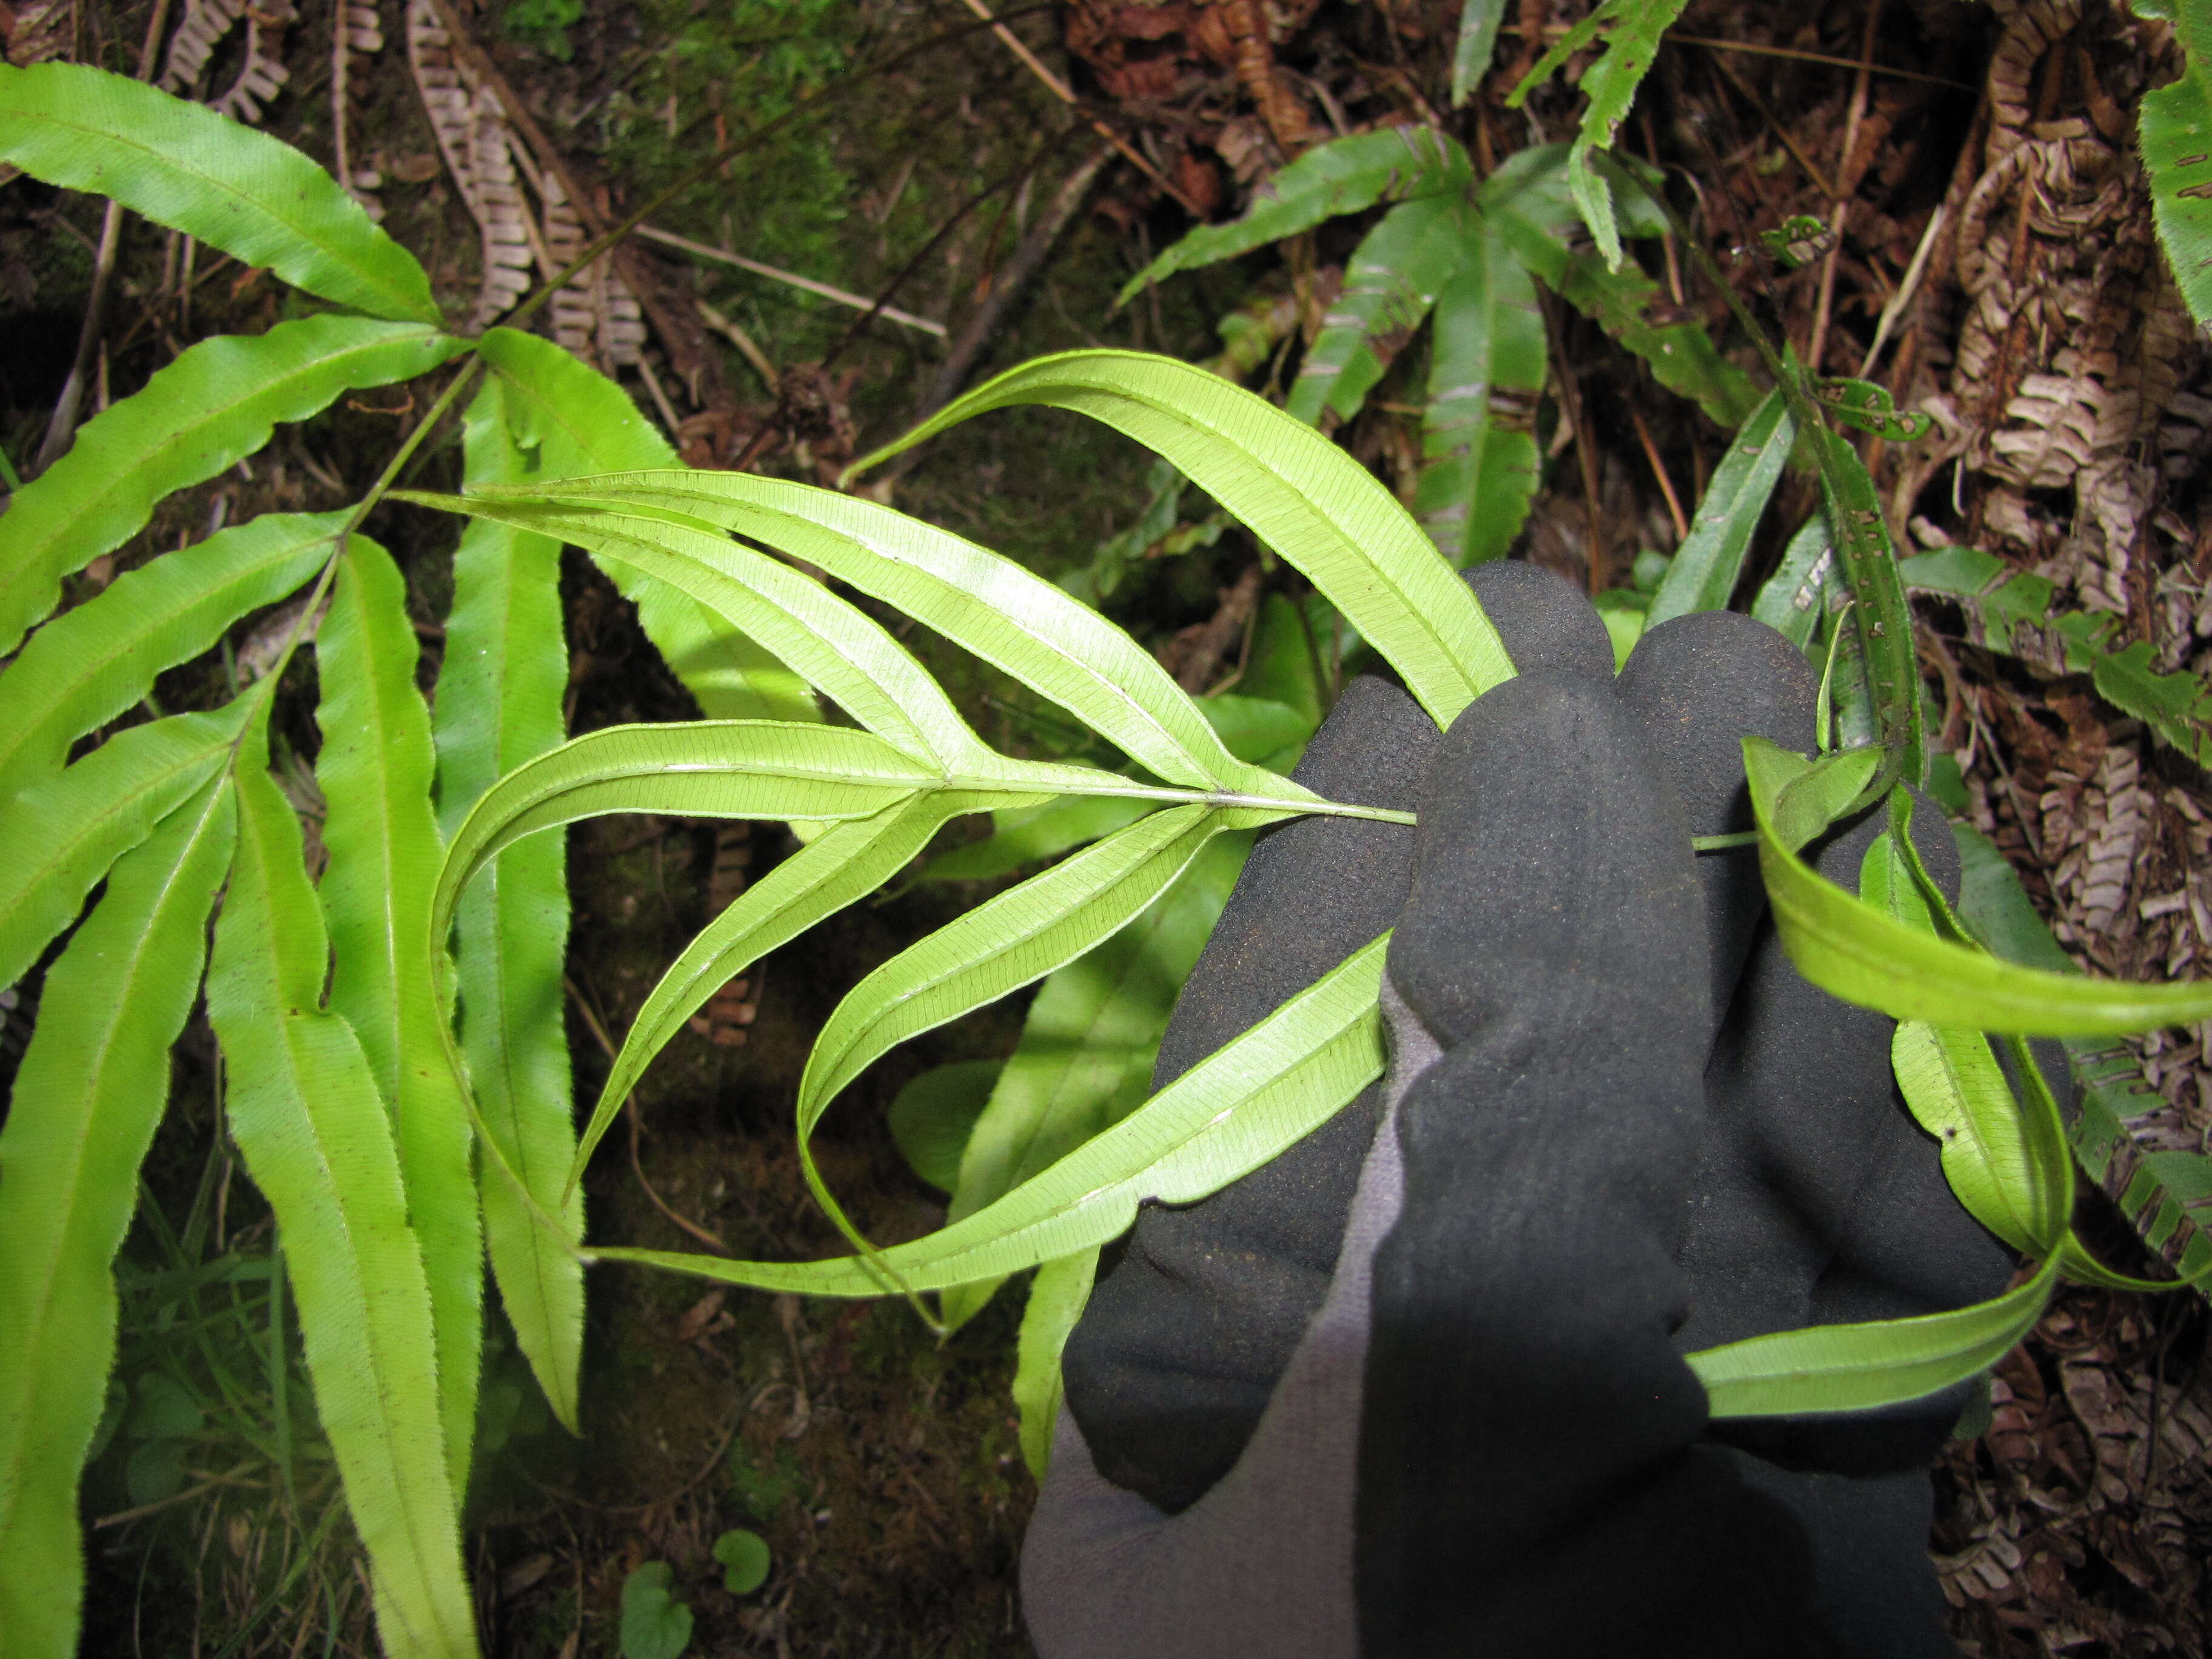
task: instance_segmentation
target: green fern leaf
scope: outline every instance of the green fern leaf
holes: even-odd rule
[[[1332,217],[1358,212],[1380,203],[1463,192],[1472,174],[1466,152],[1455,140],[1429,127],[1395,126],[1334,140],[1310,150],[1262,184],[1245,216],[1229,225],[1200,227],[1174,244],[1122,289],[1115,305],[1125,304],[1145,287],[1180,271],[1228,259],[1307,229]]]
[[[441,1031],[447,1015],[436,997],[424,943],[441,848],[431,811],[432,750],[428,714],[414,682],[417,650],[400,573],[378,545],[358,535],[349,541],[316,643],[323,743],[314,768],[328,807],[321,834],[330,860],[319,888],[333,956],[329,1006],[352,1027],[392,1121],[399,1162],[428,1283],[449,1481],[456,1493],[467,1490],[480,1358],[482,1256],[467,1109],[447,1064]]]
[[[155,827],[228,765],[243,722],[266,698],[255,690],[215,713],[173,716],[126,731],[58,775],[30,786],[0,808],[0,843],[12,851],[0,868],[0,984],[11,984],[33,965],[46,945],[75,919],[86,896],[118,857],[146,839]]]
[[[480,354],[501,386],[509,428],[524,451],[532,478],[543,482],[673,465],[675,455],[618,386],[548,340],[513,330],[493,329],[480,342]],[[641,624],[659,653],[709,719],[805,720],[821,717],[806,685],[769,652],[692,599],[629,565],[611,565],[607,571],[624,595],[638,605]]]
[[[925,1237],[869,1256],[845,1256],[801,1263],[736,1261],[690,1254],[609,1249],[587,1251],[592,1260],[630,1261],[756,1288],[841,1297],[881,1296],[889,1280],[918,1291],[991,1279],[1104,1243],[1128,1230],[1141,1201],[1188,1202],[1218,1190],[1309,1134],[1382,1073],[1384,1060],[1378,997],[1388,934],[1354,954],[1264,1020],[1202,1061],[1122,1121],[981,1212]]]
[[[343,1480],[347,1506],[370,1562],[377,1626],[386,1653],[398,1659],[470,1659],[476,1652],[473,1605],[460,1553],[457,1495],[447,1476],[430,1294],[388,1116],[351,1025],[319,1006],[329,955],[319,907],[305,875],[299,822],[266,770],[264,732],[252,724],[234,774],[240,830],[235,869],[217,927],[207,988],[208,1014],[228,1061],[229,1132],[282,1229],[317,1410]]]
[[[205,956],[206,921],[231,860],[235,817],[227,781],[215,777],[170,815],[148,841],[118,860],[102,898],[48,973],[38,1024],[18,1073],[0,1142],[0,1347],[9,1358],[0,1371],[0,1650],[22,1659],[65,1659],[76,1653],[84,1565],[78,1525],[78,1478],[94,1434],[115,1351],[118,1302],[109,1267],[131,1222],[140,1167],[168,1096],[168,1052],[193,1005]]]
[[[327,301],[386,319],[436,324],[441,320],[425,273],[412,256],[377,227],[330,174],[303,155],[269,136],[131,78],[76,64],[48,62],[26,70],[0,65],[0,157],[49,184],[111,198],[150,220],[191,236]]]
[[[216,475],[263,447],[276,423],[306,419],[349,390],[384,385],[421,374],[466,349],[466,342],[414,325],[325,314],[281,324],[258,337],[219,337],[198,342],[153,376],[140,392],[111,406],[81,428],[70,452],[14,495],[0,523],[0,651],[11,650],[24,631],[53,610],[61,578],[125,541],[143,526],[162,496]]]
[[[1434,345],[1423,425],[1423,459],[1412,509],[1445,558],[1461,568],[1505,556],[1524,522],[1542,473],[1534,433],[1534,403],[1545,384],[1548,360],[1544,325],[1534,283],[1484,219],[1469,241],[1467,262],[1439,295],[1434,322]]]
[[[547,836],[507,850],[461,901],[454,937],[461,1044],[479,1113],[540,1211],[559,1219],[559,1233],[544,1229],[507,1183],[487,1169],[478,1181],[489,1256],[511,1327],[557,1421],[576,1425],[584,1307],[580,1271],[568,1249],[584,1236],[581,1194],[562,1197],[558,1182],[573,1154],[574,1097],[563,983],[569,925],[564,838]],[[454,590],[434,718],[441,819],[451,835],[497,779],[561,744],[568,670],[560,592],[560,544],[555,540],[490,520],[469,520],[454,557]],[[510,413],[521,395],[509,379],[494,374],[472,400],[463,423],[463,477],[469,484],[517,480],[548,459],[542,443],[527,454],[516,445]]]
[[[247,612],[282,599],[305,582],[329,557],[345,514],[264,515],[124,574],[100,593],[49,623],[31,638],[0,679],[0,799],[60,769],[72,742],[142,701],[161,670],[200,654]]]
[[[1009,371],[952,404],[892,445],[855,464],[855,473],[973,416],[994,409],[1030,403],[1074,410],[1125,432],[1164,455],[1314,582],[1357,631],[1400,672],[1416,699],[1443,726],[1479,694],[1513,674],[1510,658],[1473,595],[1395,499],[1363,467],[1318,434],[1260,398],[1194,366],[1139,353],[1085,349],[1045,357]]]
[[[1346,264],[1343,289],[1305,357],[1285,407],[1291,416],[1318,424],[1326,412],[1345,421],[1358,412],[1369,392],[1428,314],[1442,291],[1467,262],[1478,222],[1466,202],[1455,197],[1437,196],[1405,203],[1391,210],[1362,241]]]

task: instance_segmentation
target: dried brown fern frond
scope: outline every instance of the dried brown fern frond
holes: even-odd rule
[[[331,90],[336,175],[343,188],[359,202],[373,219],[381,220],[383,206],[374,192],[381,185],[383,177],[375,168],[356,167],[350,148],[355,58],[370,58],[383,50],[385,40],[377,7],[362,0],[337,0],[332,33]]]

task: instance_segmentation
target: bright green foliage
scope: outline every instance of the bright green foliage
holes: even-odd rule
[[[323,744],[315,769],[328,808],[321,831],[330,865],[319,888],[334,961],[328,1003],[355,1032],[390,1117],[431,1298],[444,1441],[453,1491],[465,1492],[477,1406],[482,1315],[482,1236],[476,1211],[466,1106],[445,1062],[441,1032],[450,1010],[437,999],[426,953],[430,899],[442,850],[430,803],[433,759],[429,714],[414,684],[416,648],[400,574],[380,547],[355,536],[338,567],[330,611],[317,637]]]
[[[1384,1060],[1377,1003],[1387,935],[1359,951],[1269,1017],[1195,1066],[1120,1123],[977,1214],[919,1241],[873,1254],[804,1263],[739,1262],[681,1253],[590,1249],[592,1259],[635,1261],[759,1288],[844,1297],[879,1296],[892,1282],[919,1291],[992,1279],[1100,1245],[1128,1229],[1142,1199],[1185,1202],[1218,1189],[1308,1134],[1382,1073]]]
[[[1426,127],[1389,127],[1316,146],[1262,184],[1245,216],[1230,225],[1199,228],[1164,252],[1122,289],[1116,302],[1125,304],[1145,287],[1179,271],[1218,262],[1310,228],[1326,220],[1385,203],[1462,191],[1471,178],[1466,152],[1451,138]]]
[[[767,544],[897,607],[1068,710],[1164,780],[1190,787],[1236,790],[1280,787],[1280,780],[1236,762],[1197,708],[1150,653],[1091,609],[1009,559],[866,500],[783,481],[732,473],[683,471],[621,475],[543,494],[544,500],[597,504],[611,513],[623,504],[680,514]],[[929,730],[912,736],[947,764],[969,757],[979,742],[939,714]],[[843,617],[835,655],[861,652],[862,617]],[[902,651],[870,623],[864,659]],[[757,632],[772,648],[804,649],[795,634]],[[828,608],[817,601],[801,625],[827,629]],[[844,703],[834,683],[802,666],[811,683]],[[886,686],[885,696],[910,703],[918,695],[906,686]],[[722,562],[730,555],[688,541],[681,544]],[[894,735],[848,702],[862,723]]]
[[[78,1480],[100,1417],[103,1379],[114,1361],[118,1301],[109,1267],[136,1209],[137,1173],[168,1093],[167,1052],[189,1013],[205,953],[206,921],[229,862],[235,822],[228,784],[210,779],[115,866],[100,902],[48,973],[40,1021],[18,1073],[0,1142],[0,1651],[40,1659],[74,1653],[84,1571],[76,1526]]]
[[[251,725],[235,775],[239,854],[217,927],[207,991],[209,1016],[230,1062],[228,1116],[231,1134],[282,1228],[319,1414],[343,1478],[347,1505],[373,1567],[377,1625],[387,1655],[461,1656],[475,1653],[473,1609],[460,1557],[457,1510],[441,1425],[432,1301],[389,1120],[360,1043],[347,1021],[319,1006],[329,953],[319,906],[304,873],[299,822],[264,767],[261,728]]]
[[[1573,151],[1568,145],[1543,146],[1511,155],[1478,188],[1457,141],[1431,132],[1436,156],[1352,256],[1342,295],[1309,352],[1287,408],[1300,419],[1349,418],[1423,319],[1434,311],[1434,334],[1415,512],[1448,558],[1459,566],[1502,556],[1520,530],[1541,473],[1533,433],[1535,402],[1544,387],[1547,352],[1533,275],[1650,363],[1656,378],[1728,426],[1744,421],[1757,398],[1744,374],[1720,356],[1701,328],[1685,324],[1653,325],[1646,313],[1661,292],[1637,267],[1571,251],[1558,234],[1575,219]],[[1245,217],[1231,225],[1198,228],[1154,262],[1147,278],[1235,256],[1324,218],[1370,206],[1379,196],[1335,189],[1336,179],[1356,170],[1385,135],[1365,133],[1321,145],[1279,173]],[[1607,223],[1625,222],[1630,234],[1656,234],[1663,226],[1636,179],[1607,164],[1589,176],[1608,203]]]
[[[2191,314],[2201,327],[2212,322],[2212,89],[2205,79],[2212,66],[2212,8],[2203,0],[2163,0],[2154,8],[2136,0],[2136,13],[2170,17],[2187,57],[2184,74],[2171,84],[2143,93],[2139,106],[2138,141],[2149,179],[2155,224],[2171,268]]]
[[[1097,796],[1061,796],[1042,806],[1000,810],[994,814],[996,831],[992,836],[934,857],[922,870],[920,878],[930,881],[988,879],[1080,846],[1131,823],[1150,809],[1146,802],[1127,797]]]
[[[1605,52],[1583,73],[1579,87],[1589,100],[1569,155],[1568,172],[1572,196],[1610,270],[1620,271],[1626,261],[1611,194],[1592,165],[1592,151],[1610,149],[1644,76],[1655,59],[1661,36],[1681,12],[1686,0],[1602,0],[1588,16],[1562,36],[1532,69],[1507,100],[1516,108],[1533,88],[1546,81],[1573,55],[1602,37]]]
[[[2119,619],[2087,613],[2051,614],[2054,586],[2047,578],[2014,571],[1999,558],[1974,549],[1954,545],[1898,562],[1903,584],[1909,591],[1938,593],[1958,603],[1968,619],[1970,638],[1990,649],[2019,657],[2031,648],[2018,629],[2050,628],[2062,636],[2068,669],[2090,673],[2099,695],[2148,725],[2160,738],[2200,764],[2212,763],[2212,696],[2198,676],[2185,671],[2161,674],[2153,668],[2154,651],[2147,641],[2137,641],[2117,652],[2108,648]]]
[[[75,64],[49,62],[24,70],[0,65],[0,157],[49,184],[112,198],[155,222],[176,229],[325,300],[380,317],[435,325],[441,320],[424,273],[414,258],[374,224],[362,207],[327,173],[290,146],[186,100],[172,97],[129,78]]]
[[[1863,1410],[1933,1393],[1992,1366],[2032,1331],[2057,1284],[2060,1263],[2056,1255],[2033,1279],[1994,1300],[1943,1313],[1886,1322],[1816,1326],[1753,1339],[1685,1356],[1705,1388],[1715,1418],[1787,1415],[1809,1411]]]
[[[725,1568],[724,1586],[728,1594],[738,1596],[750,1595],[765,1583],[771,1567],[771,1553],[766,1540],[750,1530],[737,1528],[718,1536],[712,1548],[713,1557]]]
[[[81,428],[70,452],[14,496],[0,523],[0,651],[53,610],[61,578],[137,533],[163,495],[215,475],[263,447],[276,422],[301,420],[323,409],[346,392],[420,375],[464,349],[466,343],[421,325],[327,315],[282,323],[259,337],[218,337],[193,344],[152,377],[142,391],[112,405]]]
[[[249,696],[216,714],[176,715],[127,731],[64,772],[26,788],[0,810],[0,842],[12,854],[0,867],[0,984],[11,984],[32,966],[46,945],[74,919],[84,899],[117,858],[144,840],[158,823],[226,768],[242,720],[258,700]]]
[[[1747,738],[1744,754],[1759,828],[1761,866],[1780,936],[1794,963],[1806,978],[1841,999],[1901,1018],[2029,1036],[2087,1036],[2143,1030],[2212,1018],[2212,984],[2151,985],[2084,980],[2018,966],[1913,930],[1881,915],[1818,875],[1801,861],[1774,825],[1774,804],[1783,787],[1805,770],[1807,763],[1759,738]]]
[[[1167,457],[1273,550],[1306,574],[1358,633],[1399,670],[1411,692],[1441,725],[1514,671],[1493,626],[1395,499],[1358,462],[1254,395],[1194,367],[1133,353],[1088,350],[1058,354],[1009,371],[949,405],[897,442],[854,465],[856,473],[977,413],[1027,403],[1075,410],[1126,433]]]
[[[295,590],[326,561],[343,514],[268,514],[124,574],[97,596],[57,618],[29,640],[0,681],[0,799],[59,769],[72,742],[142,701],[161,671],[201,653],[240,617]]]
[[[1019,1042],[1002,1068],[960,1156],[947,1220],[956,1222],[988,1205],[1134,1110],[1149,1093],[1158,1048],[1177,997],[1229,897],[1251,842],[1249,834],[1221,836],[1210,842],[1155,902],[1100,945],[1046,978],[1030,1007]],[[983,1285],[946,1291],[942,1304],[945,1324],[955,1328],[981,1309],[996,1286]]]
[[[544,482],[672,464],[674,454],[618,386],[548,341],[509,329],[492,329],[480,343],[481,357],[502,390],[504,416],[527,476]],[[607,572],[625,596],[636,603],[644,631],[708,718],[799,720],[819,718],[804,684],[773,656],[680,592],[645,579],[632,567],[616,563]]]
[[[1033,1279],[1018,1340],[1017,1371],[1012,1392],[1019,1414],[1019,1439],[1024,1463],[1041,1486],[1048,1472],[1052,1440],[1064,1394],[1061,1358],[1067,1340],[1085,1307],[1097,1273],[1100,1247],[1096,1246],[1040,1265]]]
[[[2184,1224],[2212,1195],[2212,1157],[2173,1149],[2131,1155],[2134,1168],[2114,1197],[2150,1249],[2173,1255],[2183,1276],[2199,1279],[2212,1270],[2212,1241],[2201,1224]],[[2017,874],[1993,845],[1970,827],[1956,827],[1963,869],[1959,912],[1991,950],[2009,960],[2062,974],[2079,973],[2028,900]],[[2144,1089],[2140,1066],[2125,1048],[2103,1041],[2075,1039],[2063,1042],[2077,1086],[2077,1109],[2071,1136],[2077,1160],[2094,1180],[2106,1183],[2116,1156],[2128,1144],[2130,1122],[2149,1113],[2166,1109],[2164,1100]]]
[[[868,896],[912,860],[950,816],[942,803],[927,796],[902,799],[864,817],[839,822],[748,888],[695,939],[649,994],[625,1037],[577,1149],[567,1182],[572,1187],[640,1075],[695,1012],[729,980],[823,918]]]
[[[672,1588],[673,1571],[666,1562],[654,1561],[641,1565],[629,1575],[624,1583],[621,1600],[620,1645],[622,1659],[679,1659],[688,1648],[693,1628],[693,1615],[688,1605],[675,1597]]]
[[[1690,528],[1651,601],[1646,622],[1647,628],[1694,611],[1725,609],[1735,588],[1750,543],[1795,441],[1796,429],[1780,391],[1770,393],[1735,437],[1724,459],[1715,471]]]
[[[802,1164],[824,1210],[853,1236],[812,1165],[810,1135],[830,1101],[872,1061],[896,1044],[997,1000],[1090,951],[1143,911],[1230,822],[1230,814],[1191,805],[1158,812],[1090,847],[963,915],[874,970],[842,1001],[817,1036],[799,1091],[798,1119]]]
[[[500,854],[460,906],[454,936],[460,1039],[483,1121],[538,1207],[561,1220],[559,1233],[543,1228],[507,1184],[487,1169],[478,1177],[485,1246],[511,1326],[556,1420],[574,1429],[584,1309],[581,1274],[569,1249],[585,1229],[580,1194],[562,1193],[574,1146],[574,1103],[563,995],[568,910],[565,850],[557,838],[538,838]],[[468,525],[453,557],[453,593],[434,714],[440,820],[449,835],[496,780],[558,745],[564,735],[562,704],[568,678],[559,587],[560,546],[552,539],[488,520]],[[517,481],[549,459],[542,440],[526,453],[515,439],[517,407],[529,408],[528,393],[514,375],[489,374],[463,422],[463,477],[471,485]]]

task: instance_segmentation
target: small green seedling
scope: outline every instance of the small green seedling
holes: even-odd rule
[[[732,1595],[750,1595],[765,1583],[771,1567],[771,1553],[769,1545],[759,1534],[745,1528],[735,1528],[720,1534],[713,1547],[713,1556],[725,1568],[724,1587]]]
[[[647,1562],[627,1577],[622,1595],[620,1636],[622,1659],[679,1659],[688,1648],[693,1627],[693,1616],[689,1606],[676,1598],[672,1589],[672,1569],[664,1561]]]

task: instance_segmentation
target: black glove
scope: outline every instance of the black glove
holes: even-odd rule
[[[1905,1116],[1888,1078],[1889,1022],[1838,1004],[1799,980],[1772,939],[1751,852],[1691,856],[1689,837],[1748,827],[1738,739],[1751,732],[1809,750],[1813,685],[1781,636],[1741,617],[1708,612],[1654,629],[1616,683],[1606,631],[1579,594],[1534,566],[1492,564],[1473,580],[1521,672],[1440,737],[1404,693],[1375,680],[1349,689],[1297,775],[1324,794],[1420,811],[1419,830],[1340,818],[1303,820],[1263,836],[1171,1023],[1154,1081],[1168,1082],[1392,924],[1393,1076],[1272,1164],[1196,1206],[1147,1208],[1068,1346],[1066,1421],[1024,1567],[1030,1619],[1043,1653],[1211,1652],[1287,1608],[1289,1651],[1389,1655],[1470,1650],[1942,1653],[1926,1540],[1929,1460],[1959,1411],[1957,1394],[1886,1413],[1706,1429],[1703,1394],[1678,1354],[1765,1330],[1956,1306],[2000,1290],[2011,1261],[1950,1199],[1934,1146]],[[1206,1630],[1176,1601],[1207,1594],[1188,1564],[1208,1561],[1260,1613]],[[1267,1551],[1194,1542],[1269,1522],[1297,1536],[1271,1600]],[[1863,823],[1816,849],[1820,869],[1850,885],[1875,824]],[[1935,811],[1918,814],[1923,855],[1942,878],[1956,859]],[[1306,1491],[1319,1521],[1294,1521],[1300,1468],[1348,1489]],[[1375,1134],[1393,1090],[1395,1134]],[[1094,1524],[1116,1503],[1110,1547]]]

